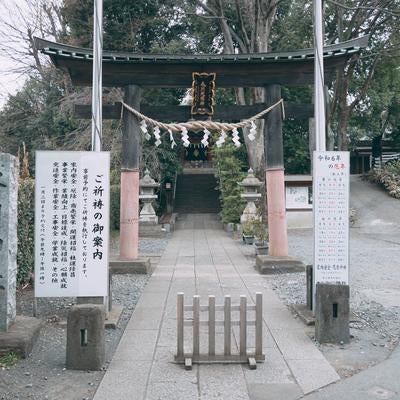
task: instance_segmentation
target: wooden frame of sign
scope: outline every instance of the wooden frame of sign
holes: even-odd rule
[[[207,115],[211,116],[214,115],[214,109],[215,83],[216,73],[206,73],[192,72],[192,100],[191,115]]]

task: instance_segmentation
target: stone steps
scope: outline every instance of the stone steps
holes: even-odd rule
[[[219,193],[216,189],[217,183],[213,174],[183,174],[178,177],[174,211],[180,214],[203,213],[218,213],[220,210],[219,197]]]

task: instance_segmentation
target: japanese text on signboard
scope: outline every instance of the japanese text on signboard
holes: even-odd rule
[[[319,282],[343,284],[348,284],[348,271],[349,255],[348,250],[349,234],[349,152],[314,152],[314,256],[315,282]]]
[[[75,152],[36,152],[36,216],[35,239],[36,244],[35,259],[36,282],[35,293],[36,297],[55,296],[107,296],[108,264],[109,177],[109,153]]]

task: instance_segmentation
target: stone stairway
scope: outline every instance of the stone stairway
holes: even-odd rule
[[[216,189],[217,183],[213,174],[183,174],[178,177],[177,184],[174,211],[180,214],[207,213],[211,214],[220,212],[219,193]]]

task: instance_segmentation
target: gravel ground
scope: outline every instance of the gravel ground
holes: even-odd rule
[[[369,367],[386,359],[400,339],[400,304],[390,298],[386,299],[382,296],[382,304],[375,300],[375,293],[399,286],[399,266],[396,261],[400,248],[400,244],[391,242],[385,249],[376,235],[374,239],[369,239],[366,235],[351,228],[350,253],[350,266],[351,310],[355,319],[350,323],[351,343],[343,346],[321,345],[316,343],[327,358],[334,366],[342,377],[347,377],[361,370]],[[286,304],[306,304],[306,288],[305,273],[270,275],[266,279]],[[306,263],[312,264],[312,230],[294,230],[289,232],[290,254],[300,258]],[[308,334],[313,340],[314,336],[314,328],[308,328]]]
[[[140,238],[139,245],[139,250],[140,254],[145,255],[150,255],[154,256],[161,255],[167,246],[168,240],[170,234],[166,234],[166,238]],[[116,255],[119,251],[119,231],[115,231],[111,233],[110,241],[111,243],[111,255]]]
[[[65,320],[69,309],[74,303],[75,298],[58,298],[38,299],[37,313],[38,317],[47,320],[44,327],[30,357],[19,361],[16,365],[0,369],[0,400],[91,400],[114,353],[122,334],[140,296],[149,278],[149,275],[131,275],[114,275],[112,282],[113,304],[123,305],[124,307],[117,329],[106,329],[106,364],[103,371],[71,371],[65,369],[66,335]],[[33,308],[33,290],[28,287],[17,292],[18,314],[32,316]],[[167,239],[145,239],[140,241],[140,252],[157,256],[161,255],[167,244]]]

